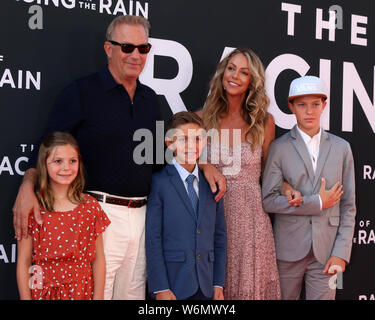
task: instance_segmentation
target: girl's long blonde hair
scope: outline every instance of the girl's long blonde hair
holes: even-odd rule
[[[246,141],[252,144],[252,150],[254,151],[255,147],[263,144],[265,127],[268,113],[267,110],[269,103],[269,99],[266,94],[265,87],[265,74],[264,67],[260,59],[251,49],[243,48],[237,48],[219,63],[215,75],[211,80],[209,86],[210,91],[205,103],[202,116],[205,129],[208,130],[213,128],[218,130],[220,116],[228,113],[229,106],[225,91],[222,82],[224,73],[228,63],[231,58],[238,54],[242,54],[247,58],[251,77],[251,81],[242,106],[242,115],[248,126],[245,133]]]
[[[68,189],[68,199],[74,203],[81,203],[84,199],[82,193],[84,189],[85,180],[84,175],[84,170],[78,144],[77,142],[71,134],[64,132],[55,132],[48,135],[42,143],[39,150],[37,165],[37,181],[35,187],[36,194],[39,201],[46,211],[53,211],[54,203],[55,199],[52,191],[46,165],[46,160],[52,152],[54,148],[59,146],[70,145],[77,151],[79,164],[79,169],[76,177],[70,185]]]

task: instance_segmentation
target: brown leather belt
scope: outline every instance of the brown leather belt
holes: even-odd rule
[[[146,199],[139,200],[135,200],[118,198],[110,196],[106,196],[99,194],[88,192],[86,192],[95,198],[97,200],[101,202],[123,206],[126,206],[132,208],[138,208],[143,206],[146,205],[147,201]],[[105,202],[104,200],[105,197]]]

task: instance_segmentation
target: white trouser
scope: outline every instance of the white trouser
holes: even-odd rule
[[[146,205],[139,208],[130,208],[123,206],[99,202],[102,208],[107,215],[111,222],[103,234],[103,241],[106,264],[106,278],[104,296],[104,300],[145,300],[146,268],[145,243],[145,225]],[[127,198],[126,199],[138,200],[146,198]],[[105,194],[101,192],[94,192],[96,193]]]

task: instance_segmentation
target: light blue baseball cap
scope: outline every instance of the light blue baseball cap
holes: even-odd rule
[[[327,99],[327,95],[324,83],[319,77],[313,76],[304,76],[295,79],[291,82],[289,91],[288,100],[289,101],[297,97],[307,95],[312,95],[321,96]]]

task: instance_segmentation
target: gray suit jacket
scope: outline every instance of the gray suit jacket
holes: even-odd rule
[[[263,177],[262,186],[263,207],[266,212],[275,213],[274,231],[277,259],[287,261],[297,261],[305,257],[312,246],[315,257],[320,263],[325,264],[330,256],[337,256],[349,262],[351,253],[352,241],[355,223],[356,208],[355,203],[355,186],[353,157],[349,143],[341,138],[326,132],[322,131],[317,167],[315,174],[307,147],[296,127],[271,143],[269,150],[268,158]],[[326,188],[330,189],[338,180],[343,186],[343,192],[339,204],[325,210],[320,210],[319,191],[321,184],[321,178],[326,178]],[[285,197],[280,194],[281,187],[284,180],[303,195],[303,203],[298,207],[291,207]]]

